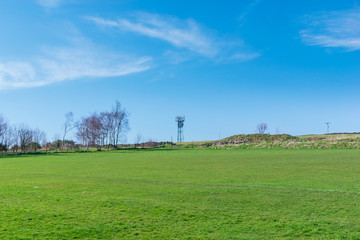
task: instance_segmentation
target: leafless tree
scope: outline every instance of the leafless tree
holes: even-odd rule
[[[78,122],[77,127],[77,131],[76,136],[79,141],[80,141],[81,145],[85,146],[87,142],[87,138],[85,122],[85,118],[83,118]]]
[[[14,152],[18,150],[19,148],[19,138],[18,133],[17,126],[13,126],[10,131],[10,142],[9,146],[10,146],[12,151]]]
[[[41,138],[39,143],[40,143],[43,148],[44,146],[46,151],[47,151],[49,146],[51,145],[49,143],[45,132],[43,132],[43,136]]]
[[[88,117],[84,118],[79,122],[78,127],[77,138],[81,141],[83,145],[86,145],[88,149],[89,147],[90,146],[101,146],[102,127],[102,123],[100,118],[98,114],[94,113]]]
[[[262,134],[264,134],[268,128],[268,127],[266,123],[261,123],[257,125],[257,133]]]
[[[108,135],[108,141],[110,145],[117,146],[119,143],[120,139],[126,132],[129,128],[128,117],[126,110],[122,108],[120,102],[116,101],[114,106],[111,112],[107,112],[106,111],[108,124],[107,125],[109,134]]]
[[[0,152],[6,152],[8,149],[9,148],[8,143],[8,138],[9,126],[7,122],[0,116]]]
[[[152,148],[156,147],[157,143],[151,139],[150,139],[145,143],[144,143],[147,148]]]
[[[138,145],[139,147],[142,138],[141,134],[138,134],[135,139],[135,147],[136,149]]]
[[[3,142],[6,147],[5,151],[7,151],[12,148],[13,145],[17,143],[17,139],[16,128],[11,126],[10,125],[7,129],[7,132],[6,130],[4,140]]]
[[[0,116],[0,139],[3,138],[4,135],[8,127],[8,123],[6,122],[2,116]]]
[[[39,149],[41,148],[42,143],[46,142],[46,136],[45,132],[41,131],[37,129],[32,131],[32,136],[31,149],[35,151],[35,152]]]
[[[63,126],[64,132],[62,140],[62,150],[64,146],[64,142],[67,134],[68,133],[76,127],[76,123],[75,123],[73,114],[72,112],[68,112],[65,116],[65,121]]]
[[[28,147],[29,148],[33,138],[33,132],[27,127],[23,125],[17,129],[17,133],[19,142],[19,144],[18,144],[20,148],[23,152],[27,151]]]
[[[0,151],[3,152],[7,152],[11,144],[10,142],[11,136],[11,129],[8,123],[4,118],[0,116]]]
[[[108,146],[108,147],[112,146],[116,147],[119,143],[120,139],[124,136],[127,130],[129,129],[128,124],[127,112],[122,108],[120,103],[117,100],[111,112],[106,111],[99,114],[95,113],[87,117],[82,118],[79,122],[77,126],[77,132],[76,134],[77,138],[84,146],[95,145],[99,147]]]
[[[12,126],[7,122],[0,115],[0,151],[6,152],[10,149],[15,152],[19,149],[24,152],[31,150],[35,151],[41,148],[41,143],[45,137],[45,132],[38,130],[33,130],[25,125],[16,126]]]
[[[45,141],[47,142],[43,142],[42,144],[45,148],[46,153],[49,149],[50,151],[51,146],[51,142]],[[46,138],[45,140],[47,140]]]
[[[61,139],[60,134],[57,133],[53,135],[51,142],[51,149],[53,150],[57,150],[61,148],[62,146],[62,140],[59,139]]]
[[[101,126],[100,133],[100,145],[104,146],[109,145],[108,140],[107,142],[110,129],[109,113],[107,112],[102,112],[98,115]]]
[[[74,120],[74,116],[72,112],[68,112],[65,116],[65,121],[63,125],[63,131],[62,138],[57,135],[52,143],[47,141],[45,133],[39,130],[33,130],[24,125],[11,127],[0,115],[0,151],[4,152],[11,148],[15,152],[19,149],[24,152],[31,150],[37,151],[39,149],[43,146],[47,149],[50,147],[58,149],[62,149],[66,146],[75,146],[75,143],[66,139],[69,133],[72,129],[77,128],[76,136],[83,146],[96,146],[99,148],[106,146],[116,146],[125,140],[126,133],[129,129],[128,114],[126,111],[121,105],[119,101],[116,101],[111,111],[100,112],[100,114],[94,113],[86,117],[83,117],[77,124]],[[140,135],[137,142],[139,143],[141,139]]]
[[[90,145],[99,145],[101,144],[100,139],[101,134],[102,126],[99,116],[95,113],[89,117],[85,119],[85,125],[87,129],[88,139]]]

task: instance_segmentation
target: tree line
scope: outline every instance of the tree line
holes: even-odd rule
[[[76,136],[83,146],[90,147],[88,146],[107,147],[116,147],[119,143],[120,139],[124,136],[129,129],[128,115],[126,111],[122,108],[120,103],[117,100],[115,104],[111,111],[107,111],[98,113],[94,113],[87,117],[83,117],[76,125],[77,129]]]
[[[12,125],[1,116],[0,117],[0,152],[5,153],[9,151],[16,152],[23,152],[36,151],[40,149],[48,150],[57,149],[74,149],[95,147],[99,149],[104,148],[116,148],[129,129],[128,113],[121,105],[119,101],[116,101],[115,104],[110,111],[96,112],[84,117],[77,121],[75,121],[73,113],[70,112],[65,115],[65,120],[62,128],[63,130],[63,134],[62,139],[55,139],[49,142],[45,132],[38,129],[32,129],[24,124],[18,125]],[[67,139],[67,137],[71,131],[75,131],[75,135],[77,142]]]
[[[46,136],[44,132],[38,129],[31,129],[25,125],[15,126],[11,126],[4,118],[0,116],[0,152],[8,152],[10,149],[14,152],[23,151],[21,152],[32,151],[36,151],[40,149],[42,145],[46,145],[47,141],[46,140]]]

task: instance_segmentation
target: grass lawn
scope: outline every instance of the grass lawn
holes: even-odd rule
[[[360,239],[360,150],[223,150],[190,150],[128,151],[39,155],[29,155],[0,158],[0,239],[71,239],[75,238],[86,239],[232,239],[291,239],[298,238],[321,239]]]

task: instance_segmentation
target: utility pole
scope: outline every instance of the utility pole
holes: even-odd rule
[[[327,135],[329,135],[329,125],[332,123],[329,122],[324,123],[327,125]]]

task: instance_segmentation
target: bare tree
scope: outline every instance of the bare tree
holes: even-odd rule
[[[101,143],[102,130],[103,128],[101,120],[98,114],[94,113],[88,117],[84,118],[79,122],[78,127],[77,138],[81,141],[83,145],[86,145],[88,149],[89,147],[90,146],[102,146]]]
[[[61,147],[63,150],[65,138],[68,132],[69,132],[75,128],[76,127],[76,123],[75,123],[73,114],[72,112],[68,112],[65,116],[65,122],[63,126],[64,130],[64,132],[62,140],[62,147]]]
[[[45,139],[46,141],[41,144],[45,147],[45,151],[48,152],[46,151],[50,150],[51,146],[51,142],[50,141],[49,143],[45,137],[44,141]]]
[[[20,149],[24,152],[29,148],[33,138],[33,132],[27,127],[23,125],[18,128],[17,133],[19,142],[18,146],[19,144]]]
[[[32,136],[31,149],[35,151],[35,152],[39,149],[40,149],[43,142],[46,142],[46,136],[45,132],[41,131],[37,129],[32,131]]]
[[[9,144],[10,137],[10,130],[11,132],[9,124],[0,116],[0,151],[3,152],[7,152],[9,148],[10,142]]]
[[[138,145],[139,147],[142,138],[141,134],[138,134],[135,139],[135,147],[136,149]]]
[[[268,128],[268,127],[266,123],[261,123],[257,125],[257,133],[262,134],[264,134]]]
[[[85,123],[85,118],[82,118],[77,125],[77,131],[76,136],[79,141],[80,141],[81,145],[85,146],[87,142],[86,132]]]
[[[8,123],[4,120],[2,116],[0,116],[0,140],[3,138],[4,134],[8,127]]]
[[[43,148],[44,146],[46,151],[47,151],[49,146],[51,145],[49,143],[45,132],[43,132],[43,136],[42,134],[39,144],[40,143]]]
[[[85,123],[87,128],[88,138],[90,145],[99,145],[101,144],[100,140],[102,125],[99,116],[95,113],[89,117],[85,119]]]
[[[145,144],[147,148],[152,148],[156,147],[157,143],[153,140],[151,138],[145,143],[143,144]]]
[[[111,113],[110,112],[111,118],[111,122],[110,139],[110,143],[115,146],[119,143],[120,138],[124,135],[129,128],[128,117],[126,110],[122,108],[120,102],[116,101]]]
[[[45,136],[45,132],[38,130],[33,130],[28,127],[24,125],[20,125],[19,127],[15,126],[10,126],[8,122],[6,122],[0,115],[0,151],[6,152],[10,149],[17,152],[19,148],[24,152],[29,151],[27,150],[32,150],[36,151],[41,148],[41,144],[42,140]]]
[[[11,135],[10,140],[11,138],[10,143],[11,149],[13,152],[17,152],[19,148],[19,138],[18,133],[17,126],[13,126],[10,133]]]
[[[79,122],[77,126],[77,130],[76,137],[84,146],[95,145],[101,148],[101,147],[105,146],[109,147],[111,146],[116,147],[121,139],[125,136],[125,134],[129,128],[127,114],[126,110],[122,108],[120,103],[117,100],[111,112],[106,111],[99,114],[95,113],[87,117],[82,118]]]
[[[98,115],[101,124],[100,135],[100,145],[104,146],[109,145],[107,139],[108,141],[108,136],[110,128],[109,114],[106,112],[102,112]]]

